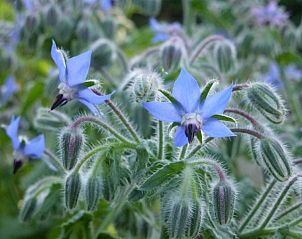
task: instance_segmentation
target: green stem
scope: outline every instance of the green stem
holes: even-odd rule
[[[186,32],[189,36],[192,34],[192,18],[193,13],[191,7],[191,0],[182,0],[183,14],[183,24],[185,28]]]
[[[139,144],[140,143],[140,139],[138,135],[132,126],[121,111],[119,109],[111,100],[107,100],[109,101],[106,101],[107,105],[111,108],[116,115],[121,121],[127,129],[136,142],[137,143]]]
[[[257,127],[258,125],[259,127],[259,124],[256,119],[251,116],[251,115],[244,111],[239,109],[231,108],[229,108],[224,110],[224,113],[233,113],[241,116],[248,120],[252,125]]]
[[[214,139],[215,138],[209,137],[203,142],[205,143],[201,144],[201,143],[198,145],[193,149],[191,151],[189,154],[189,155],[186,156],[186,158],[190,158],[194,156],[204,145]]]
[[[117,49],[117,55],[120,60],[121,64],[123,68],[124,74],[127,74],[129,71],[128,64],[125,56],[123,52],[119,49]]]
[[[204,160],[198,160],[190,162],[188,163],[191,165],[208,164],[214,167],[215,170],[220,180],[220,181],[224,181],[225,179],[225,174],[220,164],[214,160],[211,160],[208,159]]]
[[[93,116],[84,116],[80,117],[70,125],[73,128],[79,127],[81,124],[86,123],[93,123],[100,126],[106,130],[122,142],[127,144],[134,145],[134,144],[127,139],[114,129],[109,125],[101,120]]]
[[[243,231],[243,230],[246,226],[251,220],[252,218],[260,207],[276,183],[277,182],[274,178],[268,185],[267,187],[258,200],[251,210],[249,212],[247,216],[243,221],[239,228],[239,232]]]
[[[163,123],[162,121],[158,121],[158,160],[163,160],[164,152],[164,140],[163,127]]]
[[[265,138],[263,137],[265,136],[260,133],[254,130],[242,128],[231,128],[232,133],[233,132],[236,132],[248,134],[257,138],[260,139]]]
[[[182,160],[185,156],[188,146],[188,144],[186,144],[186,145],[182,147],[181,151],[180,151],[178,160]]]

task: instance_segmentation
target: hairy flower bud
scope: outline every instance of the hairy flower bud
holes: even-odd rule
[[[139,69],[137,69],[133,71],[127,76],[129,78],[130,86],[128,89],[130,95],[135,102],[140,103],[142,102],[155,100],[157,94],[161,86],[161,82],[162,82],[161,78],[157,73],[147,70]]]
[[[62,16],[55,29],[54,35],[56,40],[62,43],[64,43],[68,41],[70,39],[71,35],[73,32],[74,23],[68,17],[64,16]]]
[[[48,7],[48,8],[46,12],[45,19],[46,24],[54,29],[57,25],[60,17],[60,13],[59,10],[56,5],[52,4]]]
[[[214,216],[217,222],[222,225],[227,224],[232,218],[234,210],[235,196],[235,192],[231,184],[225,180],[221,181],[220,181],[214,186],[213,193],[213,200],[214,212]]]
[[[260,155],[269,172],[271,173],[276,180],[281,181],[285,181],[290,177],[292,173],[292,169],[291,169],[289,156],[287,152],[285,150],[281,143],[274,139],[270,138],[264,138],[260,140]]]
[[[77,204],[80,191],[81,187],[81,180],[80,175],[78,172],[74,172],[67,176],[67,177],[65,180],[65,186],[64,190],[65,198],[65,207],[68,209],[73,209]]]
[[[114,46],[108,41],[104,39],[101,39],[95,43],[91,48],[93,52],[92,57],[92,65],[97,68],[106,66],[111,65],[113,60],[115,57],[115,53]]]
[[[137,6],[140,11],[144,14],[148,15],[149,16],[154,16],[158,14],[161,8],[161,0],[133,0],[133,4]]]
[[[31,33],[36,31],[38,27],[39,23],[39,20],[37,16],[33,14],[32,15],[28,15],[25,20],[25,26],[26,28],[25,33],[27,32]]]
[[[85,201],[86,209],[92,211],[97,207],[97,205],[102,193],[102,179],[100,176],[91,174],[86,183],[85,188]]]
[[[182,57],[183,57],[184,47],[183,43],[181,39],[177,37],[173,37],[161,47],[160,57],[162,65],[165,71],[169,72],[173,72],[179,68]]]
[[[117,23],[116,23],[115,19],[107,16],[102,22],[101,25],[104,33],[107,38],[112,39],[114,38],[116,31],[117,27]]]
[[[236,49],[234,45],[231,41],[227,40],[225,40],[218,43],[217,44],[214,49],[214,55],[216,59],[218,67],[221,72],[226,73],[230,72],[234,67],[236,60]]]
[[[249,101],[249,103],[253,106],[267,119],[273,123],[277,124],[282,123],[285,118],[286,112],[283,102],[280,97],[274,90],[274,89],[267,84],[258,82],[257,83],[253,83],[247,90],[247,97]]]
[[[35,212],[36,207],[37,203],[37,201],[35,197],[27,197],[29,198],[25,198],[24,203],[21,209],[19,216],[20,220],[25,222],[26,221],[32,218],[32,217]]]
[[[78,160],[84,141],[84,136],[81,130],[82,129],[67,127],[63,132],[61,138],[62,161],[62,162],[65,169],[70,170],[75,166]]]

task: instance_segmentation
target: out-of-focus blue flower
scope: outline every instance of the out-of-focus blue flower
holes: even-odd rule
[[[283,83],[281,79],[280,70],[277,63],[274,62],[270,64],[269,68],[267,73],[263,75],[263,80],[268,83],[277,88],[279,88],[283,87]]]
[[[112,1],[110,0],[84,0],[84,4],[85,3],[90,5],[95,4],[99,2],[101,6],[101,7],[105,12],[109,11],[112,7]]]
[[[257,24],[262,26],[263,25],[278,26],[276,27],[282,26],[285,24],[288,19],[289,15],[283,9],[279,7],[275,1],[270,1],[266,6],[256,7],[252,8],[251,11],[252,16],[254,16]]]
[[[168,40],[171,36],[176,35],[181,33],[182,29],[180,24],[176,22],[175,22],[171,24],[164,24],[160,23],[154,18],[150,18],[149,23],[151,29],[154,33],[155,34],[153,38],[152,37],[152,42],[155,43],[162,42]]]
[[[110,99],[111,94],[105,95],[99,95],[97,94],[89,88],[88,88],[83,85],[86,79],[89,70],[92,51],[87,51],[79,55],[65,60],[62,50],[57,49],[55,41],[53,41],[51,52],[52,59],[53,59],[59,70],[59,75],[60,83],[58,87],[59,93],[56,98],[55,101],[51,107],[51,110],[64,105],[71,100],[75,99],[79,101],[87,107],[94,113],[96,114],[99,112],[95,106],[101,104],[106,100]]]
[[[288,79],[297,81],[301,79],[302,79],[302,70],[298,69],[295,65],[289,65],[284,69],[285,77]]]
[[[10,124],[9,125],[6,129],[6,133],[10,138],[11,139],[14,151],[14,158],[13,171],[15,174],[17,170],[21,167],[23,163],[26,158],[40,158],[42,155],[44,151],[45,145],[44,135],[40,135],[36,137],[29,141],[21,140],[18,135],[18,131],[20,119],[20,117],[14,118],[16,117],[13,117]]]
[[[33,11],[34,3],[33,5],[33,0],[23,0],[23,4],[26,10],[27,10],[31,12]]]
[[[228,87],[223,91],[219,92],[208,97],[201,102],[200,101],[201,92],[197,82],[185,69],[182,69],[180,74],[174,84],[172,94],[176,102],[172,103],[166,102],[145,102],[143,105],[153,116],[159,120],[166,122],[175,122],[179,124],[176,130],[174,140],[175,146],[182,146],[193,141],[194,136],[201,131],[211,137],[224,137],[235,136],[235,134],[231,131],[222,123],[213,117],[215,115],[222,114],[230,99],[232,92],[232,85]]]
[[[18,90],[18,86],[16,82],[15,83],[15,78],[13,76],[9,76],[6,80],[4,84],[0,89],[0,105],[4,105],[14,93]]]

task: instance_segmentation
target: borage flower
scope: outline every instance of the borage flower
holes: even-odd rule
[[[93,5],[99,2],[101,6],[102,9],[106,12],[108,12],[112,7],[112,1],[110,0],[83,0],[84,2],[85,3],[91,5]]]
[[[105,95],[99,95],[95,93],[92,89],[88,88],[84,85],[89,70],[92,51],[87,51],[79,55],[65,60],[63,52],[56,47],[56,43],[53,41],[51,52],[51,55],[59,70],[59,75],[60,83],[58,87],[59,93],[56,98],[55,101],[51,107],[51,110],[64,105],[71,100],[75,99],[79,101],[87,107],[94,113],[97,115],[98,111],[95,105],[101,104],[106,100],[110,99],[111,94]]]
[[[268,83],[277,88],[281,88],[283,87],[283,83],[281,79],[281,76],[279,67],[277,63],[274,62],[269,65],[268,72],[263,75],[263,80]]]
[[[171,24],[164,24],[160,23],[154,18],[150,18],[149,23],[151,29],[155,34],[156,35],[152,38],[152,42],[155,43],[162,42],[168,40],[171,36],[180,34],[182,30],[181,25],[177,22],[175,22]]]
[[[18,86],[16,82],[14,77],[13,76],[9,76],[6,80],[3,86],[1,86],[0,91],[0,106],[5,104],[16,91],[18,91]]]
[[[20,119],[20,117],[15,118],[13,117],[10,124],[9,125],[6,129],[6,133],[10,138],[11,139],[14,151],[14,156],[13,171],[14,175],[18,169],[23,165],[24,160],[28,158],[32,158],[36,159],[41,157],[44,151],[45,145],[44,139],[44,135],[40,135],[36,137],[29,141],[27,141],[24,139],[20,139],[18,136],[18,131]]]
[[[288,65],[284,70],[284,71],[286,78],[291,80],[298,81],[302,78],[302,70],[301,70],[294,65]]]
[[[209,96],[204,99],[204,95],[200,91],[198,84],[194,78],[184,69],[182,69],[180,74],[174,84],[172,95],[174,99],[170,102],[145,102],[144,106],[156,119],[166,122],[174,122],[178,124],[175,135],[174,141],[176,146],[182,146],[188,143],[192,143],[194,138],[198,133],[202,132],[211,137],[225,137],[234,136],[236,135],[215,117],[220,118],[216,115],[222,114],[232,94],[232,86],[230,86],[226,89],[213,95]]]

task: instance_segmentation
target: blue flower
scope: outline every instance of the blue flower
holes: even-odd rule
[[[23,163],[26,158],[40,158],[42,155],[44,151],[45,145],[44,139],[44,135],[40,135],[27,142],[25,140],[21,140],[18,136],[18,131],[20,119],[20,117],[15,118],[13,117],[10,124],[9,125],[6,129],[6,133],[10,138],[11,139],[14,151],[14,158],[13,171],[15,174],[17,170],[21,167]]]
[[[159,120],[166,122],[176,122],[178,125],[175,135],[174,142],[176,146],[182,146],[193,141],[194,136],[201,131],[211,137],[224,137],[235,136],[235,134],[231,131],[222,123],[213,117],[218,114],[222,114],[232,94],[232,86],[230,86],[224,90],[208,97],[201,102],[200,101],[201,93],[197,81],[184,69],[182,69],[180,74],[174,84],[172,95],[175,99],[175,103],[165,102],[145,102],[143,105],[153,116]]]
[[[288,65],[285,69],[284,71],[285,75],[286,78],[292,80],[297,81],[301,79],[302,77],[302,70],[298,69],[295,65]]]
[[[59,93],[56,98],[52,106],[51,105],[51,110],[64,105],[71,100],[75,99],[79,101],[83,104],[94,113],[97,115],[98,111],[95,105],[101,104],[105,101],[110,99],[111,94],[107,95],[99,95],[92,90],[93,89],[88,88],[83,85],[87,77],[90,65],[90,61],[92,52],[91,51],[87,51],[79,55],[65,60],[63,52],[56,47],[56,43],[53,41],[51,52],[52,59],[53,59],[59,70],[59,75],[60,83],[58,87]]]
[[[150,18],[149,24],[151,29],[155,34],[156,35],[152,38],[152,42],[155,43],[162,42],[168,40],[171,36],[176,34],[176,35],[181,33],[182,29],[180,24],[176,22],[173,23],[168,25],[169,24],[162,24],[158,22],[155,18]]]
[[[84,3],[91,5],[96,4],[98,1],[100,4],[102,9],[106,12],[108,12],[112,7],[112,1],[110,0],[84,0]]]
[[[257,24],[262,26],[263,25],[278,26],[276,27],[282,26],[285,24],[288,19],[288,15],[283,9],[279,7],[275,1],[270,1],[266,6],[260,7],[256,7],[252,8],[251,13],[253,17],[254,15]]]
[[[15,78],[13,76],[9,76],[6,80],[4,84],[0,89],[0,105],[4,105],[14,93],[18,90],[18,86],[15,81]]]
[[[283,87],[283,83],[281,79],[280,70],[277,63],[274,62],[270,64],[269,68],[267,73],[263,75],[263,80],[268,83],[277,88],[279,88]]]

